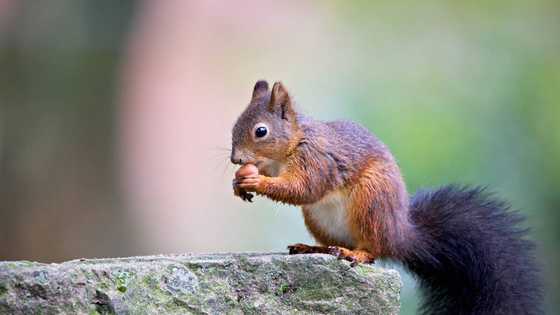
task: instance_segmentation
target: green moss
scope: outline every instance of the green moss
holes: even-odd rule
[[[231,298],[227,296],[225,296],[224,300],[226,305],[230,308],[235,308],[237,306],[237,302]]]
[[[317,288],[313,289],[307,288],[301,288],[296,291],[297,297],[305,301],[305,300],[309,301],[328,300],[335,298],[340,295],[335,288]]]
[[[97,284],[97,289],[99,289],[101,291],[105,291],[109,289],[110,287],[107,283],[103,282],[101,282]]]
[[[243,302],[240,304],[241,313],[246,314],[259,314],[263,312],[259,312],[259,309],[252,304],[251,303]]]
[[[142,282],[147,288],[154,289],[157,287],[158,287],[158,282],[153,276],[149,275],[143,277]]]
[[[290,285],[287,283],[283,283],[277,288],[276,293],[277,296],[281,296],[289,292],[290,290]]]
[[[0,284],[0,297],[1,297],[7,293],[8,291],[8,289],[7,289],[5,284]]]
[[[373,269],[371,267],[360,264],[353,268],[359,274],[363,276],[369,276],[374,273],[375,273]]]
[[[0,304],[0,314],[10,314],[12,311],[9,306],[4,304]]]
[[[128,288],[127,287],[130,280],[134,275],[135,274],[126,271],[122,271],[122,272],[117,273],[115,280],[115,284],[118,291],[122,293],[126,292]]]
[[[149,274],[143,277],[142,277],[141,281],[135,283],[139,286],[143,287],[146,292],[149,292],[150,299],[149,304],[164,305],[169,313],[174,313],[171,311],[180,308],[176,301],[173,297],[171,293],[165,290],[160,287],[160,283],[158,279],[162,275],[154,274]],[[138,308],[142,305],[138,305],[137,309]]]
[[[238,258],[239,264],[240,269],[250,273],[255,272],[258,268],[258,266],[251,262],[247,257],[243,256],[239,256]]]

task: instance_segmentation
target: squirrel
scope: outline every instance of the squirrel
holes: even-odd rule
[[[297,113],[292,98],[282,83],[276,82],[270,91],[267,81],[261,80],[255,84],[250,102],[233,127],[231,162],[243,166],[237,171],[233,184],[234,194],[247,201],[252,201],[253,193],[287,204],[301,206],[306,227],[319,245],[296,244],[288,246],[289,254],[325,253],[350,261],[352,266],[361,263],[371,263],[383,257],[398,262],[417,276],[424,298],[419,312],[427,314],[542,314],[542,290],[539,271],[534,252],[535,244],[526,238],[527,231],[518,225],[525,218],[482,188],[452,185],[422,190],[410,197],[397,163],[387,146],[365,128],[353,122],[344,121],[322,122]]]

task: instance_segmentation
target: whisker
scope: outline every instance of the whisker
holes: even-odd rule
[[[212,150],[226,152],[230,152],[232,151],[231,148],[223,147],[216,147],[212,148]]]
[[[234,168],[232,168],[233,165],[231,164],[229,160],[224,161],[226,162],[223,170],[223,175],[225,175],[230,169],[233,173]]]
[[[208,149],[215,152],[211,155],[212,159],[217,159],[217,164],[215,164],[214,169],[216,172],[219,168],[223,168],[221,174],[225,177],[227,173],[233,173],[235,169],[234,165],[230,163],[231,148],[223,147],[214,147]]]

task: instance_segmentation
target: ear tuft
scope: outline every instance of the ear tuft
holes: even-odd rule
[[[253,99],[258,98],[265,96],[268,92],[269,86],[266,80],[260,80],[258,81],[257,81],[254,87],[252,97]]]
[[[281,82],[275,82],[272,89],[271,97],[269,105],[269,110],[272,112],[277,112],[281,114],[282,119],[290,120],[295,119],[295,113],[293,109],[291,98],[288,92]]]

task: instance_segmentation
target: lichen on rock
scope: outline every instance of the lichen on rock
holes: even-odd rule
[[[299,313],[372,314],[399,314],[400,278],[397,271],[362,265],[352,268],[349,263],[326,255],[299,255],[243,253],[235,254],[150,256],[113,259],[76,260],[58,264],[44,264],[29,262],[0,262],[0,314],[220,314],[224,313],[275,314]]]

